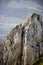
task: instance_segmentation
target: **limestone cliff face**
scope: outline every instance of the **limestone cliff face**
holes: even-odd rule
[[[13,28],[11,32],[9,32],[4,43],[4,49],[3,54],[3,58],[5,65],[28,65],[35,64],[33,63],[37,60],[38,62],[39,58],[40,60],[39,55],[42,55],[43,53],[43,17],[40,15],[34,13],[30,15],[27,19],[25,24],[23,25],[19,24],[21,25],[17,25],[14,29]]]

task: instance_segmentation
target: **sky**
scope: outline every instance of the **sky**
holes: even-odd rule
[[[0,40],[4,39],[6,36],[8,32],[12,30],[12,28],[14,28],[17,24],[24,23],[27,17],[30,13],[35,12],[43,16],[43,0],[0,0]]]

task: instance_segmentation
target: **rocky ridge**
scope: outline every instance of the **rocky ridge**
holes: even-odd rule
[[[16,26],[15,28],[12,29],[12,31],[8,33],[7,37],[6,37],[6,40],[4,41],[4,43],[3,43],[4,46],[3,46],[3,61],[5,65],[33,65],[35,62],[39,61],[41,59],[43,61],[43,57],[42,56],[43,56],[43,16],[36,14],[36,13],[33,13],[27,18],[26,22],[24,23],[24,25],[21,24]],[[41,57],[40,56],[41,56]],[[42,57],[42,58],[41,58]]]

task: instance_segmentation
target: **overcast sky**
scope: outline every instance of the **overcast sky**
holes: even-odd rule
[[[35,12],[39,14],[43,15],[43,0],[0,0],[0,39],[4,38],[9,31],[18,24],[20,23],[24,23],[24,22],[26,18],[30,13]]]

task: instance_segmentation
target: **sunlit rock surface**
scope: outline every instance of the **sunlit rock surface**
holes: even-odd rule
[[[2,54],[3,58],[2,56],[4,64],[7,65],[33,65],[33,64],[41,59],[42,62],[43,60],[43,16],[39,15],[35,13],[33,13],[29,16],[28,17],[25,23],[24,24],[23,26],[22,24],[15,26],[17,27],[13,28],[11,32],[9,32],[4,42],[3,52],[3,56]]]

